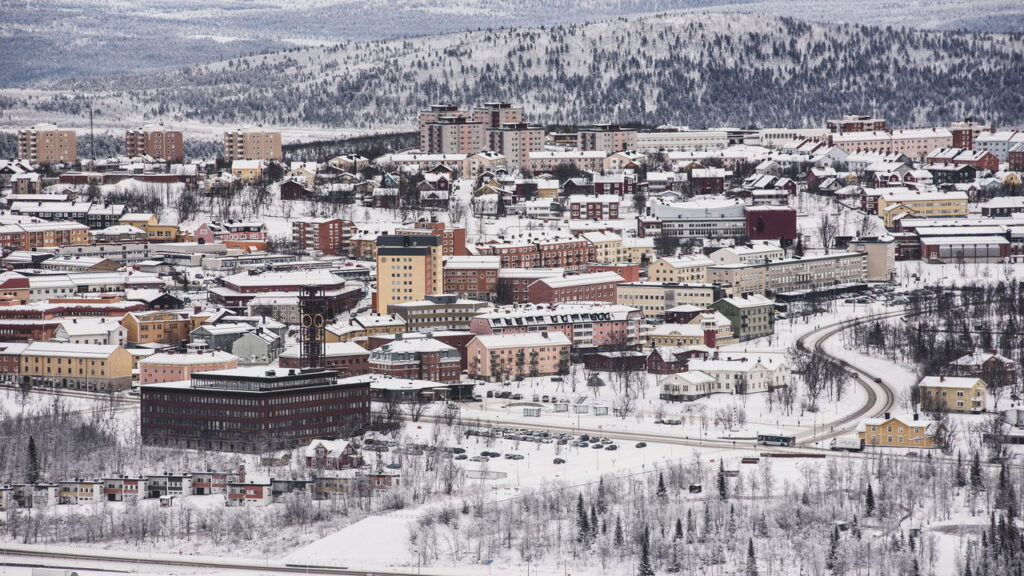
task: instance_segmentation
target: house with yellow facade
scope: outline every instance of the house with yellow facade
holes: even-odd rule
[[[113,345],[94,345],[48,342],[33,342],[26,347],[20,356],[20,376],[22,383],[31,386],[51,387],[95,391],[110,391],[128,389],[132,383],[133,357],[124,347]]]
[[[888,412],[881,418],[871,418],[863,420],[857,428],[857,435],[864,446],[915,448],[936,448],[935,439],[939,424],[930,420],[921,419],[918,414],[899,415],[894,417]]]
[[[734,335],[731,321],[719,312],[698,314],[689,323],[683,324],[670,323],[657,325],[647,333],[647,344],[649,348],[690,346],[706,346],[710,348],[737,343],[738,339]]]
[[[984,380],[974,377],[927,376],[919,382],[920,402],[923,408],[928,411],[959,412],[974,413],[986,411],[987,405],[987,395],[988,385]]]
[[[169,344],[177,346],[189,341],[193,320],[185,313],[169,311],[154,310],[128,313],[122,318],[121,323],[127,331],[127,342],[134,345],[154,343]]]
[[[698,283],[707,283],[707,268],[715,263],[705,255],[690,255],[681,257],[663,257],[653,262],[648,268],[648,281],[655,282]]]
[[[262,160],[233,160],[231,167],[231,175],[244,183],[255,183],[262,180],[264,167]]]
[[[147,233],[147,239],[151,242],[173,242],[177,241],[180,231],[177,225],[171,224],[161,224],[157,216],[151,213],[128,213],[121,216],[118,222],[119,225],[133,226],[142,230]]]
[[[925,191],[902,188],[884,190],[879,197],[877,207],[878,215],[882,217],[887,228],[893,228],[897,220],[903,216],[919,218],[965,218],[968,214],[968,193],[958,191]]]

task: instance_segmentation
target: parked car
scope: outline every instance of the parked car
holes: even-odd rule
[[[634,446],[637,448],[644,448],[648,445],[644,442],[639,442]]]
[[[474,462],[488,462],[490,458],[483,456],[478,456],[476,457],[470,458],[469,461]]]
[[[614,444],[610,444],[604,447],[604,449],[608,451],[614,451],[618,450],[618,446]]]
[[[564,459],[560,458],[554,458],[553,463],[554,464],[558,465],[561,464],[565,464],[566,461]]]
[[[603,445],[599,443],[594,443],[596,444],[592,444],[591,447],[593,449],[602,449],[603,447]]]
[[[390,463],[386,465],[386,468],[393,469],[401,469],[401,463],[395,462],[394,463]]]
[[[523,395],[518,393],[514,394],[513,394],[511,398],[514,400],[521,400],[523,399]]]

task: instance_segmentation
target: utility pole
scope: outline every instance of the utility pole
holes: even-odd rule
[[[95,160],[96,156],[95,154],[94,135],[93,112],[92,104],[90,99],[89,108],[90,134],[90,154],[92,159]]]

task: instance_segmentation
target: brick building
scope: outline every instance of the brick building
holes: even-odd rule
[[[163,446],[237,452],[259,452],[276,449],[288,449],[317,438],[335,437],[368,421],[370,408],[369,382],[338,381],[336,372],[325,370],[288,370],[257,367],[192,374],[191,381],[153,384],[141,388],[141,430],[144,444]]]
[[[162,159],[170,163],[182,163],[184,159],[183,135],[181,131],[167,129],[161,124],[147,124],[137,129],[125,131],[125,154],[130,157],[145,156]]]
[[[536,281],[528,287],[528,301],[535,304],[552,304],[579,301],[599,301],[612,303],[616,302],[616,286],[625,281],[621,276],[613,272],[594,272],[556,278],[543,278]]]
[[[334,218],[307,218],[292,221],[292,239],[297,249],[304,253],[328,256],[340,256],[347,255],[350,250],[350,240],[356,231],[356,227],[351,221]]]
[[[399,333],[392,342],[370,351],[369,366],[371,372],[390,375],[394,377],[442,382],[458,382],[461,374],[461,360],[459,352],[453,347],[431,338],[403,339]]]
[[[565,203],[571,219],[602,220],[613,220],[619,218],[621,200],[619,196],[614,194],[606,194],[593,196],[577,195],[571,195]]]
[[[493,301],[496,295],[498,274],[500,266],[500,258],[496,256],[455,256],[445,259],[443,271],[444,283],[444,293],[449,294],[454,294],[460,297],[486,301]]]

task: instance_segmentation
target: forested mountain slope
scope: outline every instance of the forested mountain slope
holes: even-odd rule
[[[1024,4],[1018,0],[749,0],[191,0],[4,0],[0,28],[0,87],[25,86],[37,80],[151,71],[300,46],[323,45],[343,41],[368,41],[485,29],[582,23],[620,16],[634,16],[676,10],[738,11],[829,22],[1010,33],[1024,29]]]
[[[54,93],[88,94],[101,114],[176,121],[369,128],[412,125],[416,110],[435,102],[477,103],[488,100],[509,100],[525,106],[532,121],[568,123],[607,121],[686,124],[697,127],[718,125],[817,126],[829,117],[848,112],[875,113],[888,118],[893,126],[937,124],[970,115],[1006,125],[1024,124],[1024,37],[818,24],[783,18],[711,13],[666,15],[546,28],[490,30],[402,40],[341,44],[229,60],[165,73],[91,79],[53,85]],[[58,113],[69,108],[81,109],[84,96],[69,101],[50,95],[29,101],[12,91],[8,108],[16,115],[19,107]]]

